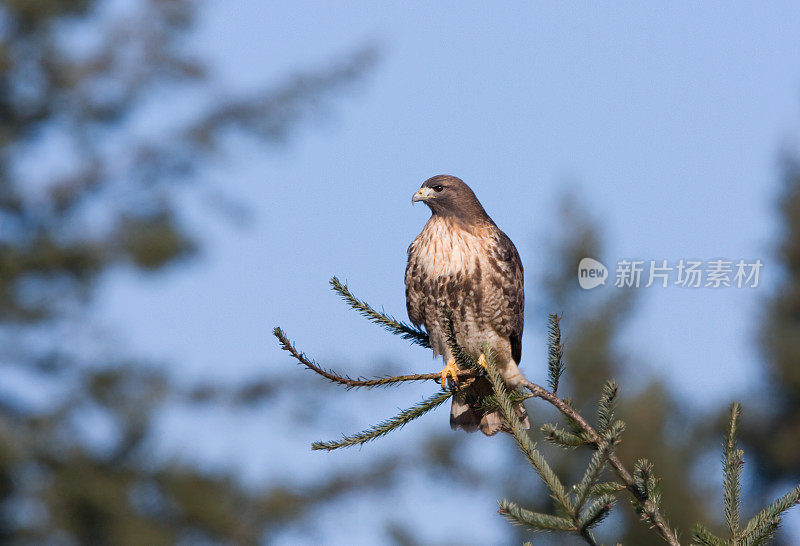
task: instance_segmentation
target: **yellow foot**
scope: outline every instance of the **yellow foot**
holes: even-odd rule
[[[478,364],[484,368],[484,369],[488,370],[488,368],[485,357],[484,353],[481,353],[478,360]]]
[[[458,376],[459,368],[457,367],[455,359],[451,358],[441,372],[441,385],[442,389],[446,389],[446,380],[449,375],[453,379],[454,383],[458,384]]]

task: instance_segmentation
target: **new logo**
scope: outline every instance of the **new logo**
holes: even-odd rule
[[[600,285],[605,284],[605,281],[608,276],[608,269],[600,262],[591,258],[586,257],[580,260],[578,268],[578,280],[580,287],[587,290],[592,289]]]

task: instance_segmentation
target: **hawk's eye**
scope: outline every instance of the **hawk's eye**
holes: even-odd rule
[[[443,190],[443,186],[439,185],[436,185],[431,188],[437,193],[440,192]]]

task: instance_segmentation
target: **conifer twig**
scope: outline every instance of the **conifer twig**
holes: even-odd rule
[[[591,443],[579,435],[561,428],[554,424],[546,423],[540,429],[545,435],[545,440],[566,449],[571,449],[579,446],[583,446]]]
[[[576,511],[580,511],[588,499],[591,487],[597,480],[613,452],[615,445],[619,440],[619,436],[625,426],[621,426],[614,431],[614,437],[604,440],[599,443],[581,480],[574,488],[574,494],[576,499],[575,508]]]
[[[730,406],[730,416],[728,432],[724,446],[723,459],[723,470],[724,480],[723,489],[724,511],[731,538],[734,543],[738,541],[740,529],[740,512],[741,478],[743,462],[743,451],[736,449],[736,436],[739,417],[741,413],[741,407],[737,401]]]
[[[300,363],[310,370],[333,382],[344,386],[349,389],[363,387],[370,388],[412,381],[422,381],[431,380],[438,381],[442,378],[440,373],[413,374],[368,379],[364,378],[353,379],[349,377],[340,375],[332,370],[323,368],[297,350],[280,327],[276,327],[272,332],[279,341],[282,349],[286,351]],[[458,373],[459,379],[468,379],[475,376],[475,372],[464,370]]]
[[[581,535],[587,542],[594,543],[594,539],[589,532],[593,528],[600,524],[609,514],[616,501],[612,494],[602,496],[593,502],[584,512],[581,516],[578,521],[580,528]]]
[[[618,393],[618,388],[614,380],[609,380],[604,384],[598,406],[598,430],[601,435],[605,435],[614,421],[614,413],[616,397]]]
[[[561,316],[554,314],[550,314],[548,318],[548,383],[553,393],[557,393],[560,379],[564,372],[565,368],[563,360],[563,346],[561,342],[560,322]]]
[[[757,544],[770,536],[776,529],[780,521],[780,517],[783,513],[796,504],[800,503],[800,484],[793,489],[756,514],[748,523],[745,529],[742,533],[743,540],[743,544]]]
[[[499,513],[514,524],[524,525],[534,530],[543,531],[578,531],[577,526],[569,518],[536,512],[523,508],[514,503],[507,500],[504,500],[499,503]]]
[[[715,535],[706,527],[702,523],[697,523],[693,530],[693,539],[692,546],[727,546],[727,541]]]
[[[728,429],[723,446],[723,496],[725,517],[731,537],[728,541],[713,534],[701,523],[697,523],[693,530],[693,545],[704,546],[722,546],[726,545],[745,546],[762,546],[772,538],[780,523],[783,512],[800,502],[800,484],[755,515],[741,531],[740,523],[741,471],[743,463],[743,452],[736,448],[736,436],[739,418],[741,414],[741,405],[735,401],[730,408],[730,416]]]
[[[382,312],[377,311],[364,301],[359,299],[351,293],[347,285],[342,283],[335,275],[329,282],[334,291],[336,291],[348,305],[370,321],[379,325],[392,333],[401,337],[401,338],[426,348],[430,348],[430,343],[428,335],[423,331]]]
[[[609,457],[610,465],[629,491],[640,504],[658,533],[670,546],[681,546],[675,533],[671,528],[655,503],[637,487],[631,474],[617,456],[613,454]],[[547,401],[578,426],[592,443],[598,445],[601,439],[592,426],[573,408],[563,400],[553,393],[534,383],[524,379],[522,385],[536,397]]]
[[[501,506],[501,514],[517,522],[537,530],[553,530],[557,528],[545,525],[557,523],[560,530],[571,530],[577,532],[586,543],[592,546],[597,544],[590,529],[600,523],[609,513],[614,503],[614,497],[609,494],[603,495],[584,511],[582,506],[588,498],[590,487],[596,480],[608,459],[623,427],[617,427],[614,432],[615,436],[601,443],[581,483],[576,486],[574,499],[567,493],[565,487],[536,447],[522,427],[513,402],[502,376],[495,364],[493,351],[487,344],[483,344],[482,349],[486,364],[486,371],[498,400],[504,420],[519,446],[550,491],[552,497],[558,505],[558,510],[565,515],[548,515],[528,511],[506,501]]]
[[[360,445],[385,435],[394,430],[401,428],[409,422],[434,409],[446,401],[453,395],[453,391],[441,391],[435,395],[413,406],[402,411],[394,417],[385,420],[361,432],[348,436],[344,436],[341,440],[316,442],[312,443],[312,450],[325,450],[330,451],[351,446]]]

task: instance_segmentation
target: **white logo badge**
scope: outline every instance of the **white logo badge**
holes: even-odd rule
[[[602,263],[592,258],[584,257],[580,262],[578,268],[578,280],[580,287],[587,290],[592,289],[600,285],[605,284],[605,281],[608,276],[608,270]]]

